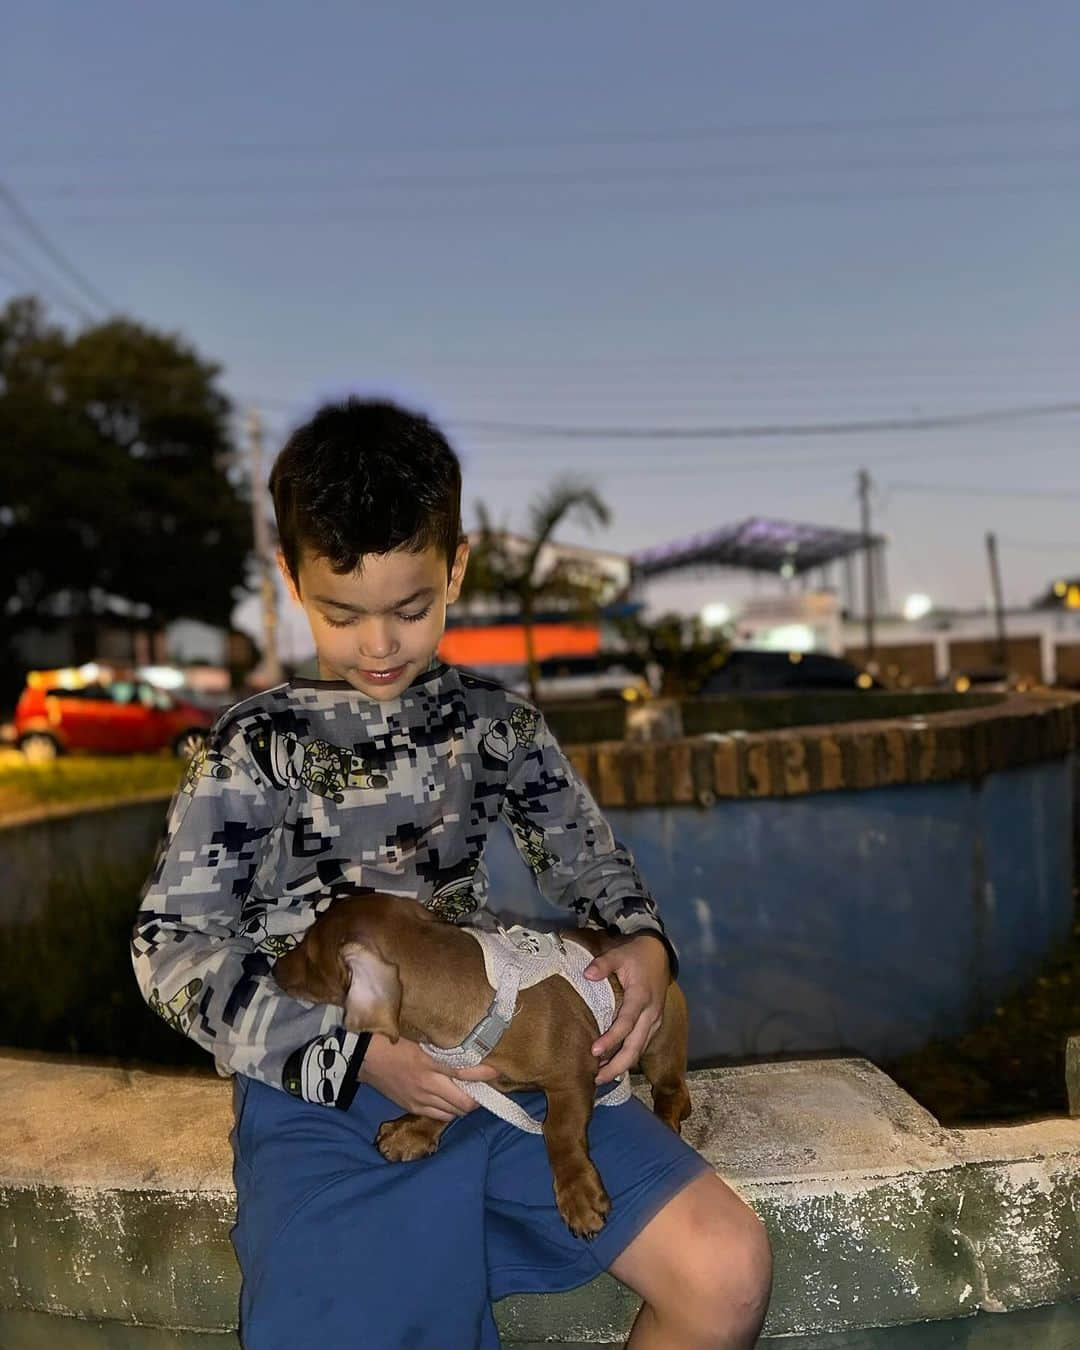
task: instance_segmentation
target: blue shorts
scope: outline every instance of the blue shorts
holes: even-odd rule
[[[479,1107],[450,1123],[434,1155],[415,1162],[387,1163],[372,1144],[379,1125],[403,1112],[372,1086],[361,1083],[348,1111],[307,1102],[239,1074],[234,1080],[235,1125],[231,1134],[238,1210],[232,1237],[242,1274],[240,1333],[244,1350],[301,1350],[314,1345],[364,1346],[366,1350],[493,1350],[500,1345],[490,1303],[515,1292],[561,1291],[580,1285],[606,1270],[652,1216],[687,1183],[710,1169],[708,1162],[636,1100],[593,1111],[588,1145],[613,1203],[606,1225],[592,1242],[573,1237],[555,1207],[550,1168],[542,1136],[524,1133]],[[538,1092],[515,1096],[535,1116],[542,1118],[545,1102]]]

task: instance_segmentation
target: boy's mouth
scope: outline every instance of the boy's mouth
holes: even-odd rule
[[[395,668],[383,670],[360,670],[359,673],[362,678],[374,684],[387,684],[392,682],[400,676],[406,668],[404,664]]]

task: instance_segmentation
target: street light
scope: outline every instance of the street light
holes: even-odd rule
[[[701,614],[702,622],[708,627],[719,627],[729,622],[732,616],[732,612],[729,606],[723,602],[715,602],[704,605]]]
[[[904,602],[903,611],[905,619],[912,621],[918,620],[930,612],[933,607],[931,598],[927,595],[920,593],[914,593],[907,596]]]

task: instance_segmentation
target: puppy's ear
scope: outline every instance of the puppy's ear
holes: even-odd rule
[[[402,990],[397,966],[386,961],[370,947],[358,941],[348,941],[340,948],[340,957],[346,970],[345,1025],[349,1031],[376,1031],[386,1035],[393,1043],[400,1037],[399,1024]]]

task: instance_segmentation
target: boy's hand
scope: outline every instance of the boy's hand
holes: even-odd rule
[[[358,1081],[369,1083],[408,1112],[442,1121],[449,1121],[474,1109],[478,1104],[453,1082],[454,1078],[469,1080],[490,1080],[498,1077],[497,1071],[484,1063],[470,1069],[452,1069],[437,1062],[414,1042],[403,1038],[394,1043],[381,1033],[373,1033],[358,1075]]]
[[[595,1082],[599,1085],[612,1081],[635,1065],[661,1023],[667,990],[670,983],[670,963],[664,943],[655,936],[641,934],[621,940],[616,946],[597,957],[584,969],[584,976],[595,981],[615,973],[623,987],[624,999],[618,1015],[606,1033],[592,1045],[593,1054],[598,1057],[613,1055],[598,1071]]]

